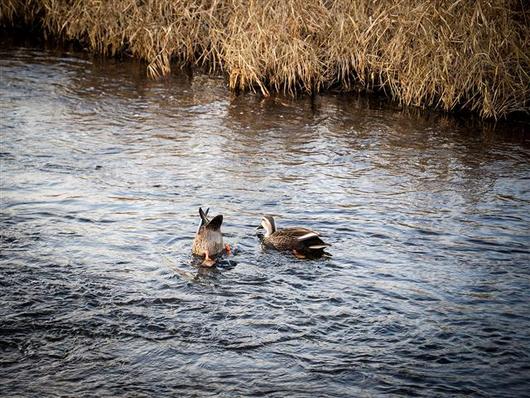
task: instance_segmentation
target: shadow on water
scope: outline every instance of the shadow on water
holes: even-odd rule
[[[84,54],[5,44],[0,47],[1,208],[0,217],[0,298],[1,395],[117,395],[368,396],[386,394],[398,396],[522,396],[528,391],[530,310],[529,209],[530,144],[527,123],[482,124],[467,117],[456,117],[409,109],[378,99],[337,94],[297,99],[229,94],[222,78],[178,73],[157,82],[143,77],[143,65],[96,59]],[[308,261],[263,249],[254,233],[262,214],[273,214],[281,228],[302,225],[319,231],[331,245],[332,258]],[[224,215],[223,233],[236,252],[212,269],[200,267],[190,253],[200,205]]]

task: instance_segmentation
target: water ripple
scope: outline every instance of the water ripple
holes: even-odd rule
[[[0,47],[2,127],[0,225],[0,371],[2,396],[263,396],[275,397],[414,396],[525,396],[530,388],[528,376],[530,359],[530,249],[529,136],[515,133],[516,124],[492,132],[485,125],[468,126],[444,115],[417,114],[378,100],[335,95],[319,97],[317,111],[309,99],[261,98],[253,94],[229,95],[221,78],[173,75],[166,81],[151,81],[142,75],[143,66],[125,62],[96,60],[80,54],[4,45]],[[331,258],[303,261],[262,248],[254,232],[262,213],[274,214],[280,227],[303,225],[319,230],[331,244]],[[235,254],[212,269],[201,268],[189,253],[201,205],[224,215],[225,240],[232,244]]]

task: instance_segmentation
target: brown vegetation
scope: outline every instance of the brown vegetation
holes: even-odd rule
[[[125,51],[146,61],[148,74],[155,77],[169,73],[172,63],[206,66],[213,70],[226,72],[230,88],[237,90],[259,90],[266,95],[272,91],[313,93],[331,87],[342,89],[383,90],[404,104],[440,108],[445,110],[462,109],[478,112],[483,117],[503,117],[514,111],[528,111],[530,92],[530,15],[522,0],[451,0],[391,0],[385,1],[355,0],[102,0],[1,0],[0,5],[0,24],[5,26],[17,23],[41,25],[45,33],[81,41],[94,51],[110,55]]]

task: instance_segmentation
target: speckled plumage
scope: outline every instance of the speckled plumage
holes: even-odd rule
[[[200,207],[199,212],[201,217],[201,221],[192,245],[192,253],[199,256],[203,256],[207,259],[214,257],[222,253],[225,249],[223,241],[223,236],[220,228],[223,220],[223,216],[219,215],[210,220],[208,219],[207,215],[209,209],[204,213]]]
[[[204,256],[207,251],[210,256],[214,256],[220,254],[225,248],[222,234],[219,230],[215,231],[209,230],[205,227],[201,227],[201,230],[197,234],[194,240],[192,248],[192,253],[200,256]]]
[[[264,246],[281,251],[292,251],[299,257],[317,257],[324,254],[324,249],[330,245],[324,242],[320,237],[318,233],[310,229],[301,227],[287,228],[276,230],[275,222],[272,216],[263,216],[262,221],[262,227],[266,229],[266,233],[262,240]]]

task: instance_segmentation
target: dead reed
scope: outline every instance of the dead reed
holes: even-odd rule
[[[18,23],[40,25],[46,34],[81,41],[94,51],[107,55],[126,51],[146,61],[148,75],[156,77],[168,74],[174,64],[201,65],[226,74],[230,88],[236,90],[260,90],[264,95],[279,91],[291,94],[302,92],[312,93],[332,87],[344,90],[382,90],[404,104],[452,110],[467,110],[479,113],[483,118],[502,118],[516,111],[528,112],[530,103],[530,14],[522,0],[391,0],[383,1],[361,0],[55,0],[3,0],[0,4],[0,25],[7,26]]]

